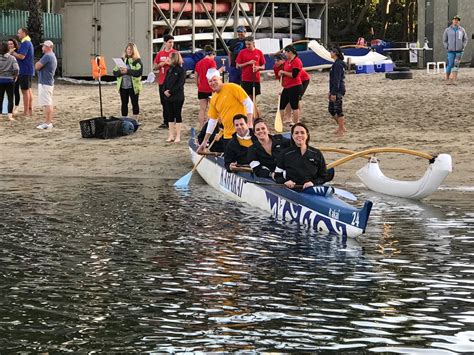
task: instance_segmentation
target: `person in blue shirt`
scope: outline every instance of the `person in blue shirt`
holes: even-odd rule
[[[45,119],[45,123],[41,124],[36,127],[39,129],[49,129],[53,128],[52,119],[53,121],[53,100],[54,76],[57,66],[57,60],[53,50],[54,43],[47,39],[42,45],[43,56],[41,58],[35,65],[35,67],[38,72],[38,104],[43,107]]]
[[[236,28],[237,37],[229,41],[228,46],[230,52],[229,57],[229,64],[230,62],[229,71],[229,82],[235,83],[240,85],[241,81],[241,70],[237,67],[236,63],[236,59],[240,51],[245,48],[246,29],[243,25]]]
[[[448,85],[456,85],[459,68],[464,51],[468,41],[466,31],[460,25],[461,18],[457,15],[453,17],[451,26],[445,29],[443,36],[443,42],[444,46],[447,51],[446,81]]]
[[[33,98],[31,86],[33,77],[35,72],[34,55],[34,48],[26,28],[20,27],[17,33],[20,40],[20,47],[17,52],[15,51],[11,53],[16,59],[19,65],[19,75],[18,79],[20,88],[23,96],[24,110],[24,114],[31,116],[32,114],[32,106]]]
[[[347,130],[345,127],[345,119],[343,111],[343,98],[346,92],[345,83],[345,69],[344,56],[342,52],[338,47],[335,47],[330,50],[331,58],[335,61],[330,70],[330,75],[328,99],[328,111],[338,125],[338,127],[335,133],[338,136],[343,136]]]

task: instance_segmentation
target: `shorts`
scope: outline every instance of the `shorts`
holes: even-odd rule
[[[284,110],[288,104],[289,103],[290,103],[291,109],[296,111],[299,107],[299,102],[301,98],[302,94],[302,85],[297,85],[289,88],[284,88],[281,94],[280,102],[280,106],[279,108],[280,110]]]
[[[42,84],[38,84],[38,102],[39,106],[52,106],[53,104],[53,94],[54,86],[46,85]]]
[[[30,75],[19,75],[18,78],[19,85],[21,90],[27,90],[31,88],[32,86],[32,76]]]
[[[260,82],[252,82],[242,81],[241,84],[241,86],[250,98],[254,97],[253,96],[253,88],[255,85],[255,95],[260,95],[261,93],[261,87]]]
[[[212,92],[209,93],[205,92],[199,92],[198,90],[198,98],[199,100],[204,99],[208,99],[212,96]]]
[[[310,80],[305,80],[307,81],[303,81],[302,84],[302,89],[301,98],[303,97],[308,86],[309,86]]]
[[[338,94],[336,95],[336,99],[333,103],[333,101],[329,101],[328,108],[328,110],[331,116],[342,117],[344,116],[343,111],[343,96]]]

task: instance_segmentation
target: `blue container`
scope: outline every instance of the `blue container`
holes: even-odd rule
[[[375,71],[374,64],[365,64],[361,65],[357,65],[356,68],[356,74],[366,74],[375,73]]]
[[[393,72],[394,66],[393,62],[389,61],[391,62],[386,62],[375,64],[375,71],[378,72]]]

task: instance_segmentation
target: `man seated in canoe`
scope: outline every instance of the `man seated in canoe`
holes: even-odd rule
[[[253,127],[253,102],[239,85],[232,83],[223,83],[221,77],[220,72],[216,69],[212,68],[207,71],[206,77],[213,92],[210,102],[208,113],[209,118],[205,136],[202,142],[198,148],[196,153],[201,153],[205,151],[210,136],[213,132],[217,124],[219,117],[224,129],[223,140],[224,150],[227,143],[231,140],[232,136],[235,131],[233,121],[233,117],[237,114],[245,114],[248,120],[249,127]]]
[[[310,137],[309,130],[305,124],[298,122],[291,129],[291,147],[281,153],[275,171],[275,182],[285,184],[288,188],[295,189],[305,189],[314,186],[323,184],[331,180],[334,174],[332,169],[332,174],[327,171],[324,157],[321,151],[309,145]]]
[[[278,158],[284,150],[290,147],[290,140],[284,137],[280,134],[270,135],[266,122],[262,119],[256,119],[254,123],[254,131],[253,144],[249,149],[247,158],[254,174],[259,177],[269,178],[273,178]]]
[[[248,151],[253,143],[252,138],[252,132],[247,123],[247,116],[242,114],[238,114],[233,117],[233,124],[236,132],[232,135],[232,139],[226,145],[224,156],[224,161],[227,171],[231,172],[236,170],[237,166],[242,165],[246,165],[249,163],[248,158]]]
[[[220,130],[224,129],[223,128],[222,124],[219,122],[212,133],[209,138],[209,142],[213,142],[215,138],[216,140],[213,145],[209,149],[211,152],[222,153],[224,152],[224,148],[222,143],[222,139],[216,138],[216,137]],[[208,124],[208,122],[206,122],[199,133],[198,132],[197,139],[199,145],[203,142],[206,132]]]

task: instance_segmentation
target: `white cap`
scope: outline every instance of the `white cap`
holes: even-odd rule
[[[217,69],[213,68],[209,68],[206,74],[206,77],[208,81],[209,81],[216,76],[220,77],[220,73]]]
[[[46,46],[50,48],[53,48],[54,45],[52,41],[48,40],[45,41],[40,45],[45,46]]]

